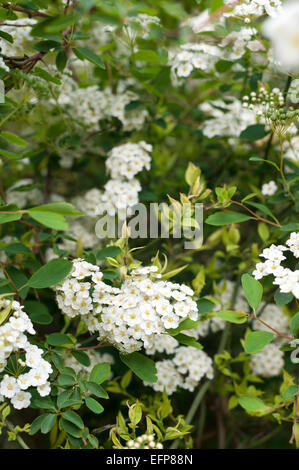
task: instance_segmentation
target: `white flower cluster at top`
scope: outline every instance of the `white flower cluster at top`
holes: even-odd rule
[[[255,113],[249,109],[244,109],[240,100],[231,97],[227,103],[222,100],[216,100],[209,102],[207,101],[202,103],[199,108],[208,115],[209,119],[206,118],[201,128],[204,135],[210,138],[217,136],[239,137],[241,132],[247,128],[247,127],[256,123]]]
[[[281,0],[243,0],[240,4],[236,5],[231,11],[225,13],[224,16],[228,17],[232,17],[244,19],[247,24],[252,20],[262,16],[266,14],[272,17],[279,15],[281,8]],[[224,3],[227,4],[233,3],[232,0],[225,0]]]
[[[283,70],[290,71],[299,71],[299,45],[298,34],[299,12],[299,3],[295,0],[285,3],[279,11],[279,14],[272,18],[267,19],[263,24],[263,32],[270,39],[274,52],[274,56]]]
[[[275,181],[272,180],[262,185],[261,191],[264,196],[270,196],[274,195],[277,190],[278,187]]]
[[[169,50],[169,65],[171,65],[171,73],[174,84],[181,84],[177,79],[177,77],[188,77],[194,69],[202,70],[208,72],[213,72],[215,63],[219,58],[221,52],[217,46],[201,43],[196,44],[192,43],[188,43],[180,46],[180,51],[174,50]]]
[[[64,363],[65,367],[69,367],[75,370],[76,374],[77,373],[89,374],[92,370],[94,366],[100,363],[107,363],[113,366],[114,362],[114,359],[112,355],[108,353],[100,353],[91,349],[89,350],[84,350],[85,354],[89,357],[90,362],[90,366],[85,366],[76,359],[71,353],[72,352],[67,353],[64,359]],[[109,381],[112,377],[112,374],[108,379]]]
[[[163,449],[163,444],[156,441],[155,440],[155,436],[152,434],[144,434],[136,438],[136,440],[131,440],[127,441],[127,445],[122,448],[126,449]]]
[[[43,350],[34,345],[30,344],[25,333],[35,334],[32,323],[20,304],[16,301],[13,301],[11,306],[12,312],[7,322],[0,327],[0,373],[6,370],[11,354],[15,353],[18,365],[16,375],[14,376],[7,374],[1,375],[0,382],[0,402],[9,397],[14,408],[19,409],[25,408],[29,406],[31,401],[31,393],[24,391],[32,387],[36,387],[40,396],[45,396],[49,394],[51,390],[48,378],[52,371],[52,367],[47,361],[42,358]],[[2,300],[0,308],[7,308],[10,303],[8,300]]]
[[[250,367],[253,374],[259,376],[267,378],[269,377],[276,376],[280,374],[284,364],[283,355],[285,354],[278,348],[280,347],[272,343],[267,345],[259,352],[252,355],[250,361]]]
[[[123,352],[128,353],[139,350],[144,346],[150,345],[155,335],[166,334],[166,330],[170,328],[176,328],[180,322],[187,318],[196,320],[198,315],[196,302],[192,300],[193,291],[187,286],[160,280],[155,266],[137,268],[126,278],[120,288],[111,287],[102,281],[102,274],[99,267],[77,258],[73,263],[73,267],[71,272],[64,282],[56,287],[57,293],[57,301],[60,309],[71,318],[80,314],[90,332],[98,332],[100,340],[104,340],[114,345]]]
[[[145,385],[149,385],[156,391],[162,391],[165,389],[167,395],[171,395],[179,388],[181,388],[193,391],[201,379],[205,376],[210,379],[212,379],[214,375],[212,364],[212,359],[203,351],[190,346],[178,346],[174,351],[174,355],[172,359],[166,359],[156,362],[157,374],[157,382],[149,384],[151,383],[144,382]]]
[[[265,258],[265,261],[257,264],[252,274],[256,279],[260,279],[265,276],[272,274],[274,275],[274,279],[273,284],[279,286],[280,292],[285,293],[292,293],[295,298],[299,299],[299,270],[292,270],[281,265],[282,261],[286,259],[284,255],[284,251],[291,251],[296,258],[299,258],[299,233],[293,232],[290,237],[286,242],[287,246],[281,245],[276,245],[272,244],[269,248],[264,249],[260,257]]]
[[[28,52],[28,47],[34,40],[33,36],[30,35],[31,27],[36,24],[36,20],[28,18],[21,18],[16,20],[10,21],[5,21],[6,25],[1,26],[2,31],[11,35],[13,39],[13,44],[6,40],[1,40],[1,53],[6,56],[13,57],[20,57],[24,56],[24,51]]]

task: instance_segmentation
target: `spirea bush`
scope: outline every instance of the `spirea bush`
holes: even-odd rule
[[[187,0],[175,1],[22,0],[0,4],[0,448],[87,449],[113,449],[286,448],[299,447],[298,397],[299,329],[299,139],[298,135],[299,95],[299,3],[294,0]]]

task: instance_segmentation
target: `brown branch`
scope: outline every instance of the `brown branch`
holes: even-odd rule
[[[74,348],[76,349],[74,350],[89,350],[101,348],[105,347],[112,346],[111,344],[99,344],[95,346],[85,347]]]
[[[277,227],[281,228],[281,226],[279,223],[275,223],[257,215],[255,212],[250,209],[244,204],[240,202],[233,200],[230,202],[238,205],[247,211],[256,218],[256,219]]]
[[[286,335],[282,333],[279,332],[279,331],[272,327],[268,324],[255,315],[249,314],[248,313],[247,317],[253,318],[255,319],[265,326],[273,331],[277,335],[285,338],[289,340],[290,341],[291,341],[295,338]]]
[[[29,18],[36,17],[52,18],[52,16],[44,12],[40,11],[34,11],[15,5],[9,4],[11,3],[5,3],[7,4],[2,4],[2,8],[4,8],[10,10],[17,11],[28,15]]]

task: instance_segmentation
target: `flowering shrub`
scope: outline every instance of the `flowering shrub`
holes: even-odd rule
[[[299,4],[294,0],[228,0],[136,1],[22,0],[0,4],[0,447],[68,449],[284,448],[299,447],[298,397],[299,291],[299,139],[298,135],[299,97]]]

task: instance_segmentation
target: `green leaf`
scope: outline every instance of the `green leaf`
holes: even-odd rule
[[[51,413],[47,413],[43,415],[44,417],[43,421],[41,423],[41,433],[43,434],[47,434],[51,430],[54,425],[56,421],[56,415]]]
[[[58,395],[57,400],[57,405],[58,409],[64,408],[67,407],[67,403],[70,397],[72,392],[70,390],[66,390],[64,391]]]
[[[71,353],[79,363],[87,367],[91,366],[90,365],[90,359],[88,355],[85,352],[81,351],[72,350]]]
[[[1,37],[7,41],[11,43],[13,43],[14,42],[13,38],[9,33],[2,31],[0,31],[0,37]]]
[[[292,318],[290,323],[290,327],[291,331],[294,335],[296,334],[298,329],[299,329],[299,312],[297,312]]]
[[[181,322],[177,328],[173,329],[168,329],[166,330],[169,335],[174,336],[181,332],[180,331],[184,330],[193,329],[198,325],[199,321],[194,321],[188,318],[187,318]]]
[[[247,300],[249,304],[252,308],[254,311],[257,308],[261,301],[263,293],[263,288],[260,282],[248,274],[243,274],[241,280],[243,289]]]
[[[197,342],[195,338],[181,333],[180,333],[175,336],[175,337],[180,343],[185,345],[194,347],[198,349],[202,349],[204,347],[198,342]]]
[[[45,288],[56,285],[62,281],[70,272],[72,268],[72,262],[68,260],[64,259],[54,259],[36,271],[27,283],[27,286],[35,288]]]
[[[48,311],[48,307],[44,304],[38,301],[32,300],[26,300],[24,303],[24,309],[25,311],[28,315],[31,320],[35,323],[47,325],[53,322],[53,318]]]
[[[0,149],[0,154],[7,158],[15,160],[20,160],[27,157],[23,154],[18,154],[14,152],[12,152],[2,149]]]
[[[244,343],[244,348],[247,354],[253,354],[258,352],[262,350],[265,346],[271,342],[275,335],[269,332],[257,331],[255,332],[250,332],[247,336]]]
[[[27,146],[27,142],[18,136],[10,132],[6,131],[2,131],[0,134],[0,136],[9,142],[16,145],[21,146]]]
[[[153,383],[157,381],[156,371],[156,367],[154,361],[149,358],[138,352],[134,352],[128,355],[120,354],[120,358],[122,362],[126,365],[142,380],[146,382]]]
[[[49,396],[45,396],[47,397],[39,397],[33,398],[32,402],[30,407],[40,409],[38,408],[50,410],[51,411],[56,412],[56,409],[54,404]]]
[[[218,312],[217,311],[217,316],[229,322],[237,324],[241,324],[246,322],[247,321],[247,317],[245,313],[244,312],[240,312],[229,310],[222,310]]]
[[[59,51],[56,57],[56,66],[60,73],[61,71],[61,74],[64,70],[66,66],[67,62],[67,56],[65,52],[66,51]]]
[[[264,124],[255,124],[249,126],[244,130],[241,132],[240,137],[246,139],[250,141],[255,141],[261,139],[266,136],[268,132],[265,129],[265,128]]]
[[[60,375],[59,376],[57,380],[58,384],[59,385],[63,387],[66,386],[71,386],[75,384],[76,383],[76,379],[73,377],[69,375],[66,375],[62,374]]]
[[[2,206],[1,205],[0,212],[0,224],[6,223],[8,222],[15,221],[21,219],[23,214],[15,213],[12,213],[18,211],[19,211],[19,208],[14,204],[8,204],[10,205]],[[11,212],[13,212],[10,214],[7,214],[3,213],[4,211]]]
[[[57,213],[47,212],[41,212],[29,210],[29,214],[31,218],[45,226],[50,228],[54,230],[60,230],[64,231],[68,229],[68,224],[65,219],[64,216]]]
[[[89,49],[81,47],[75,47],[77,48],[73,48],[73,51],[77,57],[81,60],[85,59],[104,70],[105,66],[101,58]]]
[[[42,423],[47,416],[47,413],[45,413],[41,415],[34,419],[30,426],[30,430],[29,435],[33,435],[40,430],[41,426]]]
[[[282,397],[284,401],[288,401],[291,400],[297,395],[299,391],[299,387],[296,385],[291,385],[283,392]]]
[[[200,315],[203,315],[208,313],[212,311],[215,307],[215,303],[207,299],[203,298],[198,300],[197,303],[198,310]]]
[[[61,428],[65,430],[67,433],[74,437],[79,438],[80,438],[82,434],[82,430],[69,421],[65,419],[63,418],[65,417],[61,417],[60,424]]]
[[[81,212],[76,210],[76,209],[73,204],[72,204],[65,202],[57,202],[55,203],[51,203],[33,207],[29,209],[30,214],[31,213],[36,212],[40,213],[41,212],[49,212],[66,216],[78,216],[85,215]]]
[[[280,292],[279,288],[275,291],[274,298],[275,302],[278,306],[282,306],[287,304],[291,302],[292,301],[294,297],[292,293],[284,293]]]
[[[80,429],[83,429],[84,427],[84,423],[82,419],[76,412],[69,410],[70,411],[65,411],[62,415],[62,417],[66,420],[70,422]]]
[[[25,245],[21,243],[11,243],[4,248],[4,250],[7,256],[11,256],[17,254],[28,254],[32,255],[32,253],[30,249]]]
[[[94,399],[95,398],[90,397],[86,397],[85,400],[86,406],[92,411],[96,414],[99,414],[103,412],[104,410],[103,406]]]
[[[244,214],[232,211],[227,211],[225,212],[218,212],[209,216],[205,221],[205,223],[210,224],[208,225],[218,226],[230,224],[235,223],[240,223],[253,218]]]
[[[159,63],[160,61],[160,59],[158,55],[155,51],[151,50],[138,50],[133,56],[134,60],[139,61],[143,61],[153,63]]]
[[[59,346],[67,344],[72,344],[72,342],[69,337],[65,334],[59,333],[53,333],[48,335],[47,340],[48,343],[53,346]]]
[[[92,370],[89,377],[89,381],[94,382],[97,384],[100,384],[104,382],[109,376],[111,372],[111,368],[110,364],[106,363],[100,363],[96,365],[95,365]]]
[[[123,251],[117,246],[110,246],[105,248],[104,248],[101,250],[97,250],[95,253],[97,260],[103,260],[108,257],[112,257],[113,258],[115,257]]]
[[[44,69],[43,69],[39,67],[35,67],[33,71],[32,70],[32,74],[37,76],[45,80],[45,81],[54,83],[57,85],[61,85],[61,81],[57,78],[53,76]]]
[[[88,389],[91,393],[99,398],[101,398],[108,399],[109,397],[107,393],[104,389],[104,388],[97,384],[98,383],[88,381],[86,384]]]
[[[268,207],[267,207],[263,204],[258,203],[250,201],[251,202],[247,202],[247,204],[252,206],[258,209],[262,212],[271,217],[272,219],[276,221],[276,219],[274,215]]]
[[[268,407],[262,400],[256,397],[243,395],[245,396],[243,396],[239,397],[239,404],[246,410],[250,412],[265,411]]]

